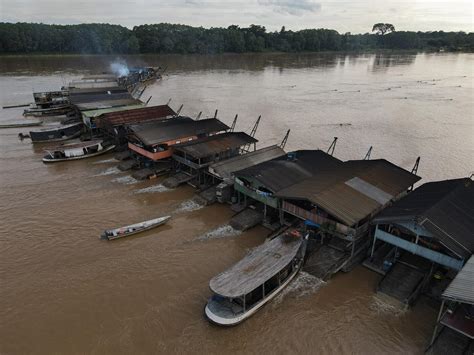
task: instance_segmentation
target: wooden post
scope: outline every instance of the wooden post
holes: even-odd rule
[[[370,257],[372,261],[375,245],[377,237],[376,236],[376,232],[378,229],[378,225],[376,225],[376,231],[374,232],[373,243],[371,250],[371,252]]]
[[[438,326],[439,326],[439,322],[441,318],[443,309],[444,307],[445,301],[443,298],[438,315],[436,324],[434,330],[432,338],[430,343],[430,347],[432,346],[436,338]]]

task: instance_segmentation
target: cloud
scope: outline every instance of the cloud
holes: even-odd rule
[[[310,0],[258,0],[259,5],[273,7],[273,11],[280,13],[293,15],[300,16],[308,12],[317,12],[321,10],[321,3]]]

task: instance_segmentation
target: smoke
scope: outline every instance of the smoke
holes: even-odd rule
[[[110,69],[113,73],[119,77],[121,77],[129,75],[130,72],[127,65],[125,63],[117,61],[114,62],[110,64]]]

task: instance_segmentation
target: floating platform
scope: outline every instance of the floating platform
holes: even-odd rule
[[[195,178],[195,176],[191,175],[189,175],[183,172],[179,172],[179,173],[169,177],[162,182],[163,186],[167,187],[168,188],[175,188]]]
[[[395,263],[392,267],[386,274],[377,287],[377,292],[387,295],[407,305],[408,306],[414,299],[419,288],[426,275],[426,273],[419,269],[400,261]]]
[[[195,197],[195,201],[200,204],[205,206],[210,205],[216,202],[217,201],[216,194],[216,186],[213,186],[202,191],[198,194]]]
[[[463,335],[447,327],[443,327],[442,331],[440,333],[432,346],[426,353],[428,355],[443,355],[448,354],[453,355],[457,355],[474,354],[474,341]]]
[[[126,150],[126,151],[119,152],[114,155],[114,159],[121,161],[126,160],[131,158],[130,151]]]
[[[236,215],[231,219],[229,223],[233,228],[237,230],[244,231],[251,228],[255,226],[263,221],[263,213],[250,208],[247,208]]]
[[[304,266],[304,270],[310,274],[320,279],[325,280],[329,279],[332,275],[340,270],[348,260],[351,257],[346,252],[336,249],[328,245],[321,245],[316,247],[312,254],[308,257]]]
[[[137,166],[139,164],[134,160],[128,159],[130,160],[125,160],[123,161],[117,166],[119,170],[124,171],[130,170]]]

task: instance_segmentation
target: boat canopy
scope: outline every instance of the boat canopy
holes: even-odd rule
[[[79,142],[74,143],[66,144],[55,147],[52,149],[48,149],[45,151],[61,151],[59,152],[71,151],[77,149],[89,148],[94,146],[98,146],[102,144],[103,140],[92,140],[90,141]]]
[[[297,254],[302,242],[302,237],[285,234],[283,234],[253,249],[247,256],[227,270],[213,278],[210,282],[210,290],[221,296],[229,298],[236,298],[241,297],[249,293],[270,279],[290,264]]]

